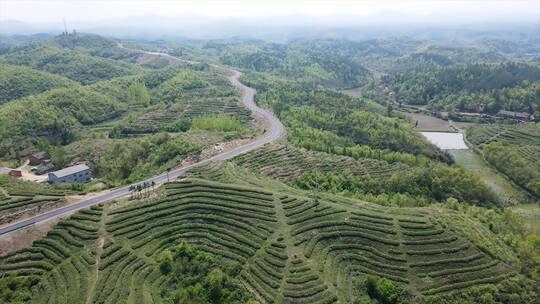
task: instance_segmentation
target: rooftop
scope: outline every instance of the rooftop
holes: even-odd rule
[[[79,164],[81,165],[70,166],[72,167],[67,167],[63,169],[49,173],[49,174],[53,174],[58,178],[59,178],[67,176],[90,169],[87,165],[83,164]]]

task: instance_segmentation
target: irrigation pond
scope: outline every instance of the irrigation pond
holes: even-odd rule
[[[420,132],[424,137],[433,144],[443,150],[460,150],[469,149],[465,142],[462,133],[442,132]]]

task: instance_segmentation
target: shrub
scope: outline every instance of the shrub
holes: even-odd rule
[[[381,278],[377,279],[373,277],[369,277],[366,283],[367,291],[370,297],[377,300],[382,304],[403,304],[407,303],[406,298],[406,292],[403,288],[391,281],[385,278]]]

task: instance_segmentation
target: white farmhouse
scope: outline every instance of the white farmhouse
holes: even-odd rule
[[[82,183],[90,181],[91,177],[91,170],[87,165],[83,164],[73,166],[49,173],[48,174],[48,182],[52,184],[65,183]]]

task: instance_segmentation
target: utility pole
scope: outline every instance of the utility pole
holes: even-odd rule
[[[66,23],[65,18],[63,18],[64,32],[63,34],[65,35],[69,35],[68,34]]]

